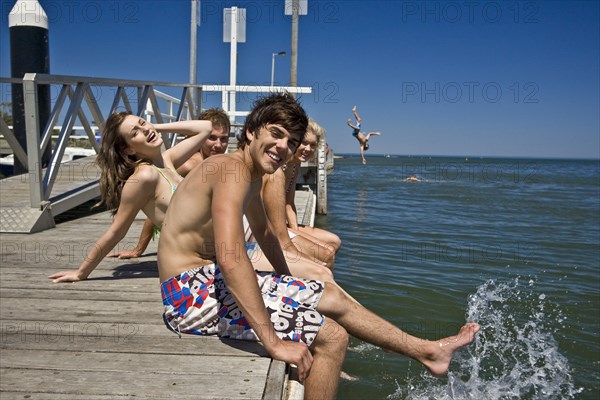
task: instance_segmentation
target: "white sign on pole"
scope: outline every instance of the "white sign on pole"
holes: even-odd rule
[[[234,7],[232,8],[224,8],[224,24],[223,41],[227,43],[233,40],[239,43],[245,43],[246,39],[246,8],[241,8]],[[233,37],[234,33],[233,26],[234,22],[236,26],[235,32],[237,33],[235,37]]]
[[[307,15],[308,11],[308,6],[307,4],[308,0],[298,0],[299,6],[298,15]],[[293,0],[285,0],[285,9],[284,11],[285,15],[292,15],[293,7]]]

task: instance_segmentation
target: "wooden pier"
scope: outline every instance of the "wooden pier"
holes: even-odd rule
[[[180,338],[165,327],[161,319],[162,307],[156,263],[156,242],[152,242],[142,258],[128,260],[105,259],[85,282],[54,284],[46,276],[58,271],[77,268],[98,237],[104,232],[111,222],[110,213],[103,212],[59,224],[55,228],[32,234],[0,233],[0,398],[5,399],[109,399],[125,397],[157,399],[281,399],[290,397],[288,377],[285,363],[272,360],[259,343],[186,335]],[[143,218],[138,218],[117,249],[134,248],[143,224]],[[313,193],[300,191],[297,200],[303,212],[314,212]]]
[[[97,150],[96,132],[104,127],[105,117],[122,108],[158,123],[195,118],[202,105],[195,102],[191,92],[219,91],[226,95],[237,92],[268,92],[284,89],[294,93],[310,93],[311,88],[293,87],[215,86],[39,74],[25,74],[24,79],[0,78],[0,85],[23,85],[27,146],[22,148],[11,128],[0,118],[0,132],[22,165],[27,166],[29,174],[0,180],[0,399],[109,399],[129,397],[157,399],[293,399],[302,397],[302,387],[290,379],[286,364],[270,358],[259,343],[186,335],[180,338],[164,326],[156,260],[156,243],[151,243],[144,256],[133,260],[104,259],[86,281],[67,284],[54,284],[46,277],[54,272],[77,268],[112,221],[108,211],[56,224],[54,219],[99,195],[98,172],[94,164],[94,156],[65,163],[61,161],[76,121],[82,126],[91,146]],[[315,211],[326,214],[326,192],[325,157],[319,153],[317,165],[310,165],[301,182],[308,190],[297,191],[296,203],[300,221],[312,226]],[[36,105],[39,85],[53,85],[59,92],[46,126],[42,126]],[[126,237],[115,250],[135,247],[144,221],[141,212]],[[111,109],[101,110],[93,89],[107,87],[114,91]],[[49,145],[52,149],[50,169],[41,169],[42,153]],[[159,87],[180,93],[178,98],[159,92]],[[52,139],[59,118],[64,118],[57,137]],[[176,137],[163,135],[164,143],[175,144]]]

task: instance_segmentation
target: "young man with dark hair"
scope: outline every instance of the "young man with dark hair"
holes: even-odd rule
[[[246,120],[238,151],[231,154],[213,156],[194,169],[178,187],[169,207],[163,224],[158,251],[158,262],[165,321],[173,331],[183,333],[210,334],[239,339],[259,339],[272,357],[298,366],[299,379],[305,382],[305,398],[335,399],[340,371],[344,358],[349,334],[390,351],[406,355],[420,362],[434,374],[442,374],[447,370],[454,351],[470,343],[479,327],[475,322],[464,325],[456,336],[436,341],[428,341],[411,336],[364,308],[333,282],[322,282],[291,277],[282,250],[269,226],[260,194],[263,175],[275,173],[295,151],[306,131],[308,119],[304,111],[290,94],[273,94],[258,101]],[[255,272],[246,251],[242,218],[245,213],[258,243],[277,273]],[[195,282],[190,289],[191,279],[203,282],[200,286]]]

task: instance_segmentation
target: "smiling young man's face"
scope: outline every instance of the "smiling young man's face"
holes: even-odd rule
[[[288,160],[296,150],[300,142],[300,138],[292,134],[281,125],[275,124],[267,124],[258,129],[258,134],[247,132],[247,136],[250,141],[249,151],[255,165],[261,167],[263,173],[272,174]]]
[[[213,126],[210,136],[206,139],[201,148],[202,155],[204,159],[214,155],[226,153],[225,152],[227,149],[229,138],[229,132],[226,132],[223,127],[218,126]]]

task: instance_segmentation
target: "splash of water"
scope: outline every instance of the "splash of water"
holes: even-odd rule
[[[377,360],[384,357],[381,348],[365,342],[360,342],[354,346],[350,345],[347,350],[357,354],[359,358],[364,359]]]
[[[533,279],[523,285],[517,277],[512,282],[504,283],[490,280],[481,285],[469,299],[467,321],[477,321],[481,327],[474,344],[456,354],[446,382],[436,379],[425,373],[407,385],[399,386],[397,391],[387,398],[393,399],[404,398],[413,400],[430,399],[442,400],[483,399],[571,399],[583,390],[575,388],[568,361],[558,350],[558,345],[555,339],[556,330],[549,327],[553,321],[564,319],[559,311],[550,309],[551,305],[545,295],[535,292]]]
[[[378,351],[382,350],[378,347],[374,345],[365,342],[361,342],[354,346],[350,346],[348,349],[349,351],[359,353],[364,353]]]

